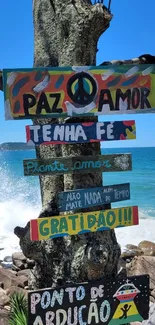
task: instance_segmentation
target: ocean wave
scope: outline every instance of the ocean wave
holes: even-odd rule
[[[14,227],[19,226],[24,227],[27,223],[29,221],[38,217],[39,213],[41,209],[41,204],[29,204],[23,201],[23,202],[16,200],[11,200],[9,201],[0,202],[0,220],[1,224],[0,239],[0,260],[3,260],[4,257],[11,254],[16,251],[20,251],[19,243],[19,239],[14,235]],[[149,217],[147,211],[140,209],[139,214],[139,225],[135,226],[119,228],[115,230],[118,242],[121,245],[122,251],[125,249],[125,245],[130,243],[137,245],[140,241],[145,240],[150,240],[155,242],[155,234],[154,230],[155,224],[155,218]]]

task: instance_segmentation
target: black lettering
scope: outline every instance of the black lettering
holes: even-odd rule
[[[108,104],[110,106],[110,110],[112,111],[114,110],[114,106],[110,90],[108,89],[102,89],[100,92],[99,102],[98,111],[101,112],[102,110],[103,105]],[[106,99],[105,97],[106,94]]]
[[[116,99],[115,106],[115,110],[119,110],[120,108],[120,100],[121,98],[123,102],[124,101],[127,99],[127,110],[130,110],[131,94],[131,90],[129,88],[124,94],[121,89],[117,89],[116,92]]]
[[[131,98],[132,102],[132,105],[133,109],[137,109],[140,103],[140,90],[137,88],[133,88],[132,95],[132,100]]]
[[[51,111],[50,112],[50,107],[45,93],[43,91],[41,94],[37,105],[36,114],[39,115],[44,108],[46,112],[46,113],[50,113]]]
[[[61,94],[59,93],[54,93],[50,94],[51,99],[52,98],[55,98],[55,100],[52,107],[52,113],[59,113],[57,112],[61,113],[62,112],[62,108],[59,108],[57,107],[61,97]]]
[[[33,107],[36,103],[36,99],[35,96],[34,96],[30,94],[23,94],[23,105],[25,116],[28,116],[32,114],[29,113],[29,109]]]
[[[150,93],[150,89],[146,88],[141,88],[141,107],[139,108],[144,109],[145,108],[145,104],[147,108],[151,108],[151,105],[147,98],[148,97]]]

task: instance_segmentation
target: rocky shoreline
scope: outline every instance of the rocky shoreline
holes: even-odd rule
[[[22,252],[15,252],[10,256],[6,256],[3,261],[0,261],[0,325],[8,325],[7,320],[10,308],[9,306],[9,302],[11,294],[15,292],[22,292],[26,297],[29,289],[28,284],[28,278],[33,270],[35,264],[33,260],[28,259],[24,256]],[[149,274],[150,278],[150,315],[149,320],[141,322],[144,325],[155,325],[155,243],[148,241],[141,241],[138,246],[132,245],[130,244],[126,245],[126,249],[121,255],[118,267],[118,274],[126,274],[129,276],[147,274]]]

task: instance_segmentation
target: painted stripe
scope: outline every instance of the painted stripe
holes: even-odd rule
[[[31,240],[38,241],[39,239],[38,224],[37,219],[33,219],[35,220],[31,220],[30,223],[30,236]]]

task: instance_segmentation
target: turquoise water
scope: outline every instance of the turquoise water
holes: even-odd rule
[[[38,176],[26,177],[23,174],[23,159],[35,158],[35,151],[1,151],[0,154],[0,235],[0,249],[2,246],[5,250],[0,250],[0,259],[19,249],[19,239],[14,235],[13,231],[16,226],[25,226],[28,221],[37,217],[41,209],[41,202]],[[139,211],[140,222],[138,226],[120,228],[116,230],[117,238],[123,249],[127,243],[137,244],[142,240],[151,240],[155,242],[155,190],[155,148],[133,148],[121,149],[106,149],[102,150],[102,154],[113,153],[132,153],[133,170],[128,172],[106,173],[103,174],[103,185],[117,184],[126,182],[130,182],[131,194],[131,200],[112,204],[112,207],[132,205],[138,205]]]
[[[142,212],[146,214],[146,216],[155,217],[155,148],[118,148],[114,149],[102,149],[102,154],[113,153],[132,153],[133,170],[126,172],[119,172],[103,173],[103,185],[117,184],[126,182],[130,182],[131,194],[131,200],[123,202],[123,205],[138,205]],[[39,180],[38,176],[24,177],[23,172],[23,159],[31,158],[35,158],[35,151],[1,151],[0,154],[0,202],[5,202],[14,200],[22,202],[30,206],[34,204],[36,206],[40,206],[40,201]],[[113,204],[113,206],[121,206],[122,202]]]

